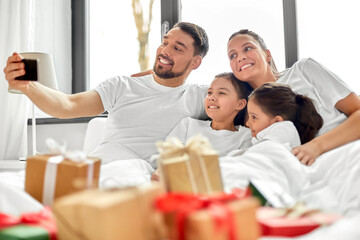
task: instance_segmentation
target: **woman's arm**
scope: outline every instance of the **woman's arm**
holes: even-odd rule
[[[312,165],[315,161],[317,157],[326,152],[340,146],[355,140],[360,139],[360,98],[355,93],[351,93],[343,99],[338,101],[335,106],[337,109],[347,115],[348,117],[344,122],[335,128],[328,132],[322,135],[315,138],[311,141],[303,145],[293,148],[292,152],[303,164],[308,165]]]

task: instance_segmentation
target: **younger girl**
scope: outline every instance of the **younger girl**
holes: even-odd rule
[[[248,107],[248,118],[247,125],[251,130],[253,138],[251,142],[255,143],[265,139],[275,140],[281,143],[289,144],[291,149],[307,142],[313,139],[318,131],[322,126],[323,122],[322,118],[317,112],[311,99],[307,97],[294,93],[288,86],[283,84],[273,82],[271,83],[267,83],[257,88],[250,94],[247,109]]]

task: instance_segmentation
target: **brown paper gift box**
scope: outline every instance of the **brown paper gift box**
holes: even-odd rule
[[[161,177],[165,184],[166,189],[170,192],[197,193],[200,194],[210,194],[223,191],[223,187],[217,151],[213,150],[207,140],[200,136],[196,136],[189,140],[185,147],[177,142],[173,145],[169,151],[164,151],[160,154],[159,165],[161,172]],[[161,143],[158,143],[158,147],[161,147]]]
[[[256,210],[260,204],[258,200],[254,198],[244,198],[246,199],[232,201],[226,204],[229,207],[230,211],[234,213],[235,224],[236,240],[255,240],[259,238],[261,233],[256,217]],[[185,240],[230,240],[227,229],[218,229],[214,220],[208,210],[204,209],[205,210],[200,210],[190,214],[185,221]],[[175,214],[165,214],[165,220],[169,230],[169,239],[174,240],[179,240],[175,223],[174,224]]]
[[[87,178],[88,164],[84,162],[74,162],[70,160],[66,159],[57,165],[57,170],[56,181],[54,195],[54,199],[58,198],[58,197],[73,193],[87,188],[85,183]],[[40,202],[42,202],[43,197],[43,193],[44,179],[47,162],[52,155],[36,155],[27,158],[26,162],[25,185],[25,191]],[[92,160],[94,165],[93,182],[92,187],[98,187],[99,176],[101,160],[97,158],[93,158],[89,157],[88,159]]]
[[[146,240],[159,240],[164,234],[164,226],[161,228],[163,222],[160,213],[156,212],[153,203],[156,196],[161,193],[161,188],[157,183],[145,186],[121,189],[103,190],[88,190],[63,197],[58,199],[53,206],[53,212],[56,216],[58,228],[58,238],[61,240],[78,240],[82,239],[93,240]]]

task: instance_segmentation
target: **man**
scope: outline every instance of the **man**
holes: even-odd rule
[[[163,139],[183,117],[206,118],[203,102],[207,92],[207,86],[184,84],[191,71],[199,67],[208,50],[208,39],[204,30],[195,24],[180,22],[173,27],[163,38],[163,43],[158,47],[152,74],[141,77],[114,77],[103,82],[93,90],[70,95],[50,89],[36,82],[15,80],[15,78],[25,74],[24,66],[19,55],[15,53],[10,57],[4,70],[6,78],[11,88],[20,90],[43,111],[57,118],[70,118],[92,116],[97,116],[106,110],[109,114],[103,143],[98,146],[91,155],[101,157],[104,163],[119,159],[131,159],[136,158],[147,159],[156,152],[155,142]]]

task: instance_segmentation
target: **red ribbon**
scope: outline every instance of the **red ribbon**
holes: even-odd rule
[[[229,240],[235,240],[236,238],[234,215],[226,205],[230,201],[242,199],[249,196],[249,192],[238,189],[236,189],[230,194],[223,193],[211,196],[187,194],[181,194],[171,193],[159,197],[156,201],[156,208],[165,213],[175,213],[175,223],[177,228],[178,240],[185,240],[185,220],[189,214],[190,214],[201,209],[207,209],[215,222],[216,230],[223,229],[227,229],[229,237]]]
[[[49,232],[50,240],[56,240],[56,234],[57,230],[55,220],[52,215],[51,211],[49,207],[44,207],[42,210],[36,213],[23,213],[20,217],[16,217],[8,214],[0,213],[0,230],[4,228],[5,228],[17,225],[22,224],[33,226],[39,226],[45,229]]]

